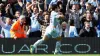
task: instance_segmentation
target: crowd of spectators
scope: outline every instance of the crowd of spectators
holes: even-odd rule
[[[10,0],[6,1],[6,0],[4,1],[0,1],[0,33],[1,31],[0,37],[5,38],[32,38],[39,37],[43,36],[44,33],[46,28],[49,24],[50,20],[50,14],[52,10],[53,5],[57,5],[58,6],[58,10],[60,11],[57,11],[65,16],[64,19],[62,19],[60,23],[61,29],[60,27],[61,32],[61,36],[64,37],[100,37],[100,0]]]

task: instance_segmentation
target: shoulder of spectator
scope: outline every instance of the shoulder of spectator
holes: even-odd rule
[[[79,33],[79,35],[84,33],[85,29],[83,28],[82,28]]]

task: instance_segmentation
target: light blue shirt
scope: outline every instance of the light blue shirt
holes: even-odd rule
[[[31,19],[31,31],[29,32],[33,32],[41,30],[40,29],[40,25],[38,21],[35,17],[34,13],[33,12]]]
[[[3,28],[2,28],[4,32],[5,36],[5,38],[11,38],[10,32],[11,26],[12,25],[6,25],[8,24],[4,25],[7,27]]]
[[[51,12],[50,21],[50,25],[55,26],[56,27],[59,23],[60,22],[57,17],[58,15],[58,13],[54,11]]]
[[[50,5],[57,4],[57,0],[52,0],[50,3]]]
[[[97,3],[95,2],[90,3],[95,7],[97,7]]]

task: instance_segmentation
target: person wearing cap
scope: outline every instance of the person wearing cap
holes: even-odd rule
[[[26,33],[24,29],[25,20],[25,16],[23,15],[21,15],[18,20],[14,23],[12,25],[10,31],[11,37],[15,39],[18,38],[26,38],[26,36],[27,38]]]
[[[81,27],[80,24],[80,13],[81,15],[80,10],[80,5],[78,1],[74,1],[72,5],[72,7],[73,8],[69,9],[69,4],[68,5],[67,3],[66,10],[66,15],[70,16],[67,18],[69,18],[68,21],[72,19],[74,20],[74,26],[76,27],[78,34]],[[69,2],[71,1],[67,2],[69,3]]]

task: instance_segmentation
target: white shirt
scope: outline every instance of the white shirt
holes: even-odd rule
[[[78,36],[78,34],[75,26],[70,26],[69,31],[69,37],[73,37]]]

